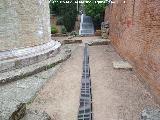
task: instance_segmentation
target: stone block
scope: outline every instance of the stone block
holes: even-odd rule
[[[108,39],[96,39],[98,40],[93,40],[88,42],[89,47],[90,46],[99,45],[106,45],[110,44],[110,40]]]
[[[68,40],[64,40],[63,43],[64,44],[71,44],[82,43],[82,40],[78,40],[74,39],[76,40],[72,39],[66,39]]]
[[[142,111],[141,116],[141,120],[160,120],[160,108],[147,107]]]
[[[132,70],[132,66],[126,61],[113,61],[112,64],[113,64],[113,68],[118,69],[127,69]]]

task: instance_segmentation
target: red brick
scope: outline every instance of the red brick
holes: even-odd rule
[[[136,72],[143,78],[153,91],[157,97],[158,98],[160,94],[160,1],[158,0],[125,0],[127,2],[125,3],[123,2],[124,0],[113,0],[117,3],[112,4],[108,7],[106,9],[105,17],[105,21],[109,20],[110,26],[110,38],[112,42],[112,43],[121,56],[123,57],[132,63],[135,68]],[[160,103],[160,98],[159,101]]]

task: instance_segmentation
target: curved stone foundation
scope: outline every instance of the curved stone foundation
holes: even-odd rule
[[[50,23],[49,4],[49,0],[2,0],[0,3],[0,51],[11,50],[17,48],[22,48],[31,47],[39,45],[46,43],[51,40]]]
[[[49,1],[47,0],[2,0],[0,3],[0,73],[1,73],[15,69],[17,69],[39,62],[45,60],[50,57],[55,55],[59,50],[60,46],[61,46],[60,43],[52,40],[51,39],[50,21],[49,6]]]
[[[61,44],[59,42],[55,41],[51,41],[45,44],[33,47],[26,48],[22,49],[16,49],[8,51],[0,52],[0,70],[1,74],[3,72],[9,71],[15,69],[21,68],[38,62],[42,61],[54,56],[55,55],[59,52]]]
[[[49,6],[49,1],[47,0],[2,0],[0,3],[0,83],[5,83],[20,79],[24,77],[26,77],[35,74],[53,66],[57,63],[58,63],[63,60],[59,58],[56,59],[57,53],[59,53],[61,45],[60,42],[52,40],[51,37],[50,19]],[[51,60],[51,62],[47,61]]]

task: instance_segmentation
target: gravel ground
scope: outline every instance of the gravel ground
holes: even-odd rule
[[[152,95],[146,90],[144,86],[135,75],[134,71],[120,70],[113,69],[112,62],[112,61],[116,61],[121,60],[120,58],[114,50],[110,45],[106,46],[98,46],[90,47],[89,49],[90,57],[90,61],[91,77],[92,83],[93,105],[93,116],[94,120],[139,120],[143,109],[148,106],[152,106],[153,107],[157,106],[153,99]]]
[[[99,46],[95,46],[89,47],[91,73],[93,101],[93,119],[96,120],[139,120],[143,109],[149,106],[154,107],[158,106],[154,101],[152,95],[146,90],[144,85],[140,81],[135,74],[134,71],[113,69],[112,62],[121,60],[121,59],[110,45],[103,45]],[[77,112],[78,114],[81,80],[82,69],[83,51],[83,45],[80,45],[74,52],[69,60],[65,62],[61,68],[58,72],[56,76],[52,77],[40,92],[35,101],[28,107],[31,109],[36,110],[34,109],[47,112],[51,116],[53,120],[77,120]],[[83,37],[84,41],[87,40],[94,39],[94,37],[87,38]]]
[[[16,109],[17,111],[17,105],[21,104],[22,103],[27,103],[32,101],[35,97],[37,92],[40,90],[50,77],[54,78],[53,77],[55,76],[56,72],[60,67],[60,65],[57,65],[47,70],[45,70],[41,72],[25,78],[8,83],[0,85],[0,120],[8,120],[9,118]],[[65,59],[67,54],[65,52],[65,51],[70,50],[74,51],[78,46],[76,45],[64,45],[66,46],[62,46],[62,49],[60,53],[54,57],[52,57],[49,59],[45,61],[41,61],[41,62],[34,65],[29,66],[26,68],[28,71],[33,69],[37,67],[35,66],[38,65],[38,67],[42,67],[43,65],[45,66],[46,64],[50,65],[50,63],[54,63],[56,61],[60,61]],[[22,68],[18,70],[16,70],[18,73],[18,71],[23,72]],[[3,77],[2,75],[1,77]]]
[[[34,109],[47,112],[53,120],[77,120],[77,116],[79,104],[80,90],[81,75],[82,71],[83,47],[78,47],[74,52],[70,59],[64,63],[63,62],[63,67],[58,71],[57,76],[50,79],[49,81],[40,92],[36,99],[35,100],[29,107],[30,109]]]

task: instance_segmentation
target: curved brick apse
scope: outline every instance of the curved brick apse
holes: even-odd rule
[[[48,0],[2,0],[0,3],[0,51],[8,50],[16,48],[21,48],[30,47],[48,42],[49,40],[50,42],[50,22],[49,9],[49,5]]]
[[[112,43],[120,54],[125,58],[127,59],[134,65],[135,69],[139,75],[143,78],[153,91],[157,97],[158,99],[160,95],[160,4],[159,0],[118,0],[116,3],[116,0],[115,1],[115,3],[109,5],[111,6],[107,7],[105,17],[105,21],[109,20],[110,26],[110,38],[112,41]]]

